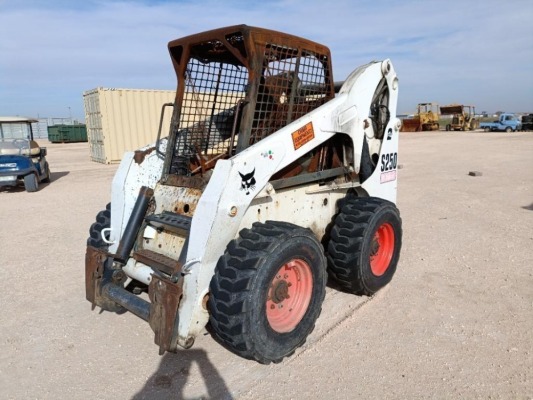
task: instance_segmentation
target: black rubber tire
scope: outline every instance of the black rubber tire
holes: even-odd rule
[[[91,226],[89,230],[89,236],[87,240],[87,245],[92,246],[107,251],[109,248],[110,244],[105,242],[101,236],[102,229],[110,228],[111,224],[111,203],[108,203],[105,210],[98,212],[95,219],[96,220]],[[138,295],[141,291],[147,292],[147,285],[135,280],[131,280],[125,289]],[[105,304],[100,306],[107,311],[115,312],[121,314],[127,310],[111,301],[107,301]],[[110,235],[109,230],[106,236],[108,240]]]
[[[253,359],[261,363],[279,362],[285,357],[294,353],[295,349],[304,344],[307,337],[312,331],[320,314],[327,280],[326,261],[322,246],[311,231],[292,224],[283,222],[268,221],[264,223],[255,222],[251,229],[241,229],[240,237],[230,242],[223,256],[219,259],[210,286],[210,296],[208,304],[210,313],[210,325],[216,337],[233,352],[247,359]],[[302,317],[291,331],[281,333],[273,329],[267,317],[267,304],[271,283],[282,266],[295,259],[304,261],[311,268],[312,284],[309,303]],[[291,292],[291,296],[298,296],[298,293]]]
[[[104,241],[101,236],[102,230],[110,227],[111,221],[111,203],[108,203],[105,210],[100,211],[96,216],[96,221],[91,226],[89,230],[89,237],[87,240],[87,245],[106,250],[109,248],[109,244]]]
[[[24,182],[25,190],[28,192],[36,192],[38,189],[38,180],[36,175],[32,173],[28,174],[29,175],[24,176]]]
[[[400,254],[402,238],[402,224],[399,212],[393,203],[379,198],[369,197],[352,197],[347,199],[340,212],[336,217],[328,246],[328,270],[332,277],[346,290],[351,293],[370,296],[389,283],[395,273]],[[377,275],[373,273],[371,265],[371,252],[376,249],[375,235],[379,228],[386,224],[394,238],[391,248],[391,257],[383,273]]]
[[[510,127],[507,127],[505,130],[506,133],[510,133],[514,130]]]
[[[451,126],[452,125],[448,124],[446,126],[446,131],[450,131],[451,130]]]

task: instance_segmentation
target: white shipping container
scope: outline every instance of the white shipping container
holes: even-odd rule
[[[148,144],[155,142],[159,126],[162,105],[166,103],[173,103],[175,99],[175,91],[167,90],[127,89],[104,88],[100,87],[83,93],[85,113],[85,117],[91,160],[102,163],[119,163],[125,151],[133,151]],[[165,110],[165,116],[162,128],[162,137],[167,136],[170,128],[170,122],[173,109],[170,107]]]

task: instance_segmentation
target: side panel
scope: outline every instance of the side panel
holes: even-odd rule
[[[338,202],[344,198],[346,194],[346,189],[338,190],[328,190],[323,186],[318,184],[314,184],[303,187],[286,189],[282,191],[275,192],[274,190],[264,191],[264,195],[259,195],[253,200],[241,222],[239,231],[244,228],[250,228],[254,222],[264,222],[268,220],[285,221],[304,227],[311,229],[319,240],[323,237],[328,226],[338,211]]]
[[[390,121],[386,129],[385,134],[379,155],[377,166],[373,173],[361,186],[369,195],[382,198],[396,203],[397,191],[398,167],[399,158],[398,151],[399,128],[400,122]]]

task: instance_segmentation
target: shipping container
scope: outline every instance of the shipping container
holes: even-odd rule
[[[85,113],[85,119],[89,144],[91,160],[105,164],[118,163],[126,151],[133,151],[148,144],[155,142],[159,126],[162,106],[166,103],[174,103],[175,91],[167,90],[126,89],[103,88],[100,87],[83,93]],[[172,108],[166,108],[165,116],[162,127],[162,137],[168,136],[172,112]]]
[[[55,143],[87,142],[88,141],[87,137],[86,126],[85,124],[77,124],[75,125],[56,125],[48,126],[48,138],[50,142]]]

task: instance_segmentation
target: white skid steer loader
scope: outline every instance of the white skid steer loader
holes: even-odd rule
[[[334,84],[329,48],[311,41],[274,31],[242,25],[212,30],[170,42],[168,47],[178,80],[175,102],[163,105],[161,121],[167,106],[174,107],[169,135],[162,139],[160,130],[155,144],[125,155],[113,181],[111,202],[91,226],[86,255],[86,297],[93,305],[112,312],[129,311],[150,323],[161,354],[192,346],[196,336],[206,327],[227,347],[239,355],[262,363],[279,362],[303,344],[312,330],[321,311],[328,273],[347,291],[360,295],[371,295],[390,282],[398,263],[402,237],[401,219],[395,205],[397,188],[398,137],[401,124],[396,115],[399,82],[390,60],[369,63],[354,70],[342,84]]]

